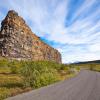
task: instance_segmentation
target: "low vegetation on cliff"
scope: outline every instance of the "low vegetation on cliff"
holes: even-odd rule
[[[4,100],[2,99],[6,98],[10,96],[13,96],[17,94],[21,93],[37,88],[41,87],[54,83],[58,81],[63,80],[67,78],[72,77],[74,74],[75,76],[76,70],[79,70],[79,68],[74,68],[74,67],[70,65],[60,64],[54,62],[44,61],[21,61],[13,60],[13,61],[5,59],[1,59],[3,60],[0,60],[0,100]]]

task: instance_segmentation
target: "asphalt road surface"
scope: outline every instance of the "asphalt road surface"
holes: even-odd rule
[[[14,97],[9,98],[6,100],[100,100],[100,74],[99,72],[95,72],[84,70],[80,72],[76,77],[60,82],[59,82],[55,84],[51,85],[38,89],[34,90],[30,92],[21,94]]]

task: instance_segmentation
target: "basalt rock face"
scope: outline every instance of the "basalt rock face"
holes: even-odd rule
[[[23,18],[20,17],[15,11],[11,10],[12,11],[9,11],[7,15],[4,20],[3,20],[1,24],[0,39],[0,55],[7,58],[21,60],[34,60],[32,61],[41,60],[47,60],[54,61],[60,63],[61,63],[61,56],[59,52],[55,49],[51,47],[45,43],[37,36],[33,33],[29,27],[28,27],[23,19]]]

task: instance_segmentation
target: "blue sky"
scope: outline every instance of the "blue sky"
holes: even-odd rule
[[[3,20],[8,11],[12,9],[18,12],[20,16],[22,16],[30,27],[34,33],[35,33],[43,39],[41,40],[43,40],[55,48],[59,50],[60,53],[61,51],[62,57],[62,61],[65,63],[80,61],[84,61],[100,59],[100,0],[0,0],[0,22]]]

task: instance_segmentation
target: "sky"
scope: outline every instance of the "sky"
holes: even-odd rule
[[[4,18],[9,10],[15,10],[21,16],[22,16],[33,32],[40,37],[41,37],[41,39],[53,47],[57,49],[61,53],[62,57],[62,62],[64,63],[68,63],[81,61],[85,61],[96,60],[100,59],[100,0],[0,0],[0,23]]]

